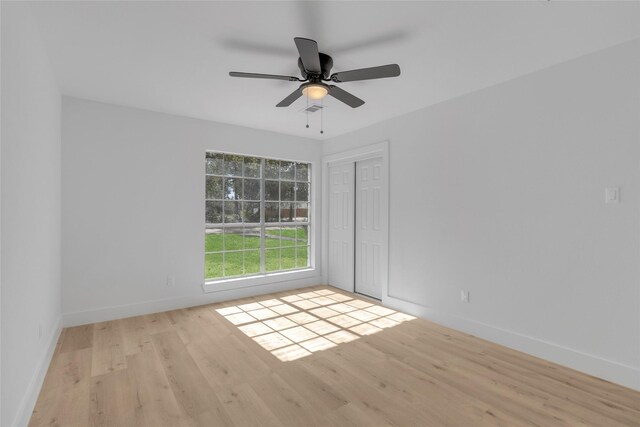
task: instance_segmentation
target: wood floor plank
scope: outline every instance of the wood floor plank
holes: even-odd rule
[[[92,355],[91,348],[57,354],[53,359],[50,365],[28,426],[86,426],[89,422],[89,412],[90,408],[89,401],[91,370],[91,361]]]
[[[252,382],[251,386],[254,390],[264,401],[278,419],[281,425],[290,426],[316,426],[322,424],[321,418],[314,409],[313,402],[309,402],[304,399],[293,389],[276,373],[272,373],[267,377]]]
[[[184,427],[198,425],[183,413],[176,400],[159,358],[153,348],[152,351],[127,356],[127,363],[131,386],[135,389],[136,400],[143,414],[147,427]]]
[[[420,351],[410,352],[406,349],[402,350],[407,343],[397,339],[390,340],[386,337],[382,337],[371,344],[378,349],[384,351],[384,345],[393,347],[414,355],[410,360],[409,364],[414,363],[418,360],[427,360],[431,363],[423,363],[422,371],[435,378],[442,379],[441,371],[447,371],[446,377],[460,385],[460,381],[467,381],[475,386],[469,389],[477,391],[472,396],[480,400],[484,400],[484,387],[493,387],[494,394],[489,395],[502,398],[493,402],[494,414],[499,410],[510,415],[509,409],[514,400],[520,401],[521,405],[520,410],[524,412],[529,420],[541,419],[560,425],[564,423],[562,411],[557,411],[548,401],[545,396],[541,396],[524,384],[514,383],[511,378],[506,377],[495,381],[495,372],[488,370],[483,377],[472,370],[473,366],[465,357],[473,357],[472,352],[463,357],[457,355],[455,351],[440,351],[436,343],[429,347],[420,348]],[[583,424],[582,420],[576,419],[575,421],[578,425]],[[474,379],[480,383],[473,383]]]
[[[133,355],[139,353],[153,350],[153,344],[150,331],[147,328],[147,323],[144,316],[139,316],[122,319],[118,321],[122,329],[123,335],[123,343],[125,356]]]
[[[349,363],[353,368],[352,372],[359,377],[368,381],[370,386],[385,394],[401,399],[412,405],[417,405],[428,414],[429,418],[442,424],[455,420],[456,425],[524,425],[528,424],[497,409],[491,407],[475,397],[451,387],[446,384],[420,372],[395,359],[390,359],[364,364],[352,363],[357,360],[362,360],[369,351],[366,345],[354,346],[349,346],[350,352],[341,352],[336,363]]]
[[[122,369],[101,375],[91,377],[90,396],[90,410],[89,425],[95,427],[141,426],[147,425],[134,387],[132,387],[131,379],[127,369]]]
[[[172,330],[173,327],[164,313],[156,313],[152,314],[127,318],[117,321],[120,325],[122,332],[124,348],[124,352],[126,356],[138,353],[152,350],[153,346],[151,338],[153,334]]]
[[[442,381],[439,371],[444,370],[450,372],[447,376],[459,389],[460,383],[454,382],[461,377],[466,378],[472,386],[466,394],[470,397],[489,405],[493,414],[503,413],[510,417],[515,417],[521,422],[534,420],[543,413],[547,416],[557,417],[553,424],[562,424],[563,411],[555,407],[551,396],[540,395],[534,390],[521,383],[515,382],[508,378],[497,378],[495,373],[489,369],[485,371],[486,376],[478,375],[473,363],[459,358],[451,358],[444,362],[441,357],[429,359],[435,369],[427,368],[423,372],[431,372],[432,376]],[[493,395],[504,397],[499,404],[490,400],[486,402],[483,388],[474,384],[474,378],[483,382],[490,381],[487,385],[492,385],[494,391]],[[520,400],[522,405],[516,413],[510,412],[509,408],[515,406],[514,401]],[[576,417],[574,425],[584,425],[584,420]]]
[[[376,426],[380,427],[387,426],[393,426],[395,425],[374,415],[355,403],[351,402],[335,410],[327,413],[328,422],[332,425],[345,427],[350,426]]]
[[[247,349],[245,345],[234,336],[228,335],[222,340],[212,341],[207,337],[191,342],[185,347],[198,367],[201,373],[214,391],[218,392],[227,390],[243,383],[261,378],[269,374],[272,370],[261,359]]]
[[[84,349],[93,347],[93,333],[94,325],[92,324],[74,327],[65,328],[63,336],[61,340],[62,344],[59,350],[62,353]]]
[[[283,364],[281,368],[277,370],[279,376],[306,401],[313,402],[314,410],[318,411],[323,414],[336,409],[349,403],[347,396],[342,393],[325,381],[319,376],[314,375],[312,371],[306,369],[303,362],[296,364]]]
[[[62,331],[29,426],[287,426],[474,426],[599,426],[640,426],[640,393],[412,316],[390,310],[368,299],[325,286],[313,287],[66,329]]]
[[[143,316],[145,320],[146,324],[146,328],[149,333],[152,334],[169,331],[172,330],[172,326],[165,313],[154,313]]]
[[[473,336],[460,332],[429,322],[418,320],[427,324],[426,328],[418,325],[413,331],[417,340],[430,344],[433,339],[443,339],[457,346],[460,351],[467,352],[473,348],[478,354],[518,366],[547,380],[553,380],[556,384],[561,383],[574,388],[580,393],[590,393],[608,402],[636,410],[640,410],[640,399],[635,398],[633,390],[626,389],[632,393],[619,393],[626,388],[599,378],[584,374],[575,370],[557,365],[527,354],[485,341]]]
[[[360,380],[358,374],[351,365],[345,367],[339,360],[335,360],[329,355],[322,355],[309,360],[309,364],[315,368],[317,373],[342,394],[348,396],[350,402],[354,402],[363,410],[379,419],[382,424],[389,424],[398,426],[413,425],[428,425],[435,422],[434,418],[429,419],[422,408],[406,403],[396,395],[387,391],[383,392],[372,386],[371,382]]]
[[[531,395],[537,395],[540,400],[558,401],[562,406],[562,411],[573,413],[575,417],[583,423],[589,423],[598,422],[602,423],[613,422],[629,425],[640,418],[640,412],[627,407],[619,406],[605,398],[598,397],[561,382],[557,383],[553,389],[548,389],[546,381],[536,373],[487,354],[488,342],[484,345],[482,351],[477,352],[468,350],[472,345],[465,341],[478,339],[473,337],[459,339],[448,335],[426,337],[423,335],[412,341],[412,346],[420,349],[422,353],[439,354],[441,359],[448,357],[455,356],[458,364],[464,363],[465,368],[475,370],[479,375],[489,378],[494,378],[499,374],[498,383],[509,385],[510,390],[520,389]]]
[[[214,421],[216,425],[230,425],[231,421],[212,389],[203,376],[197,365],[188,352],[176,331],[169,331],[153,335],[153,342],[177,402],[186,415],[195,422],[201,425],[205,422]]]
[[[629,425],[640,420],[640,412],[618,406],[606,401],[596,398],[588,393],[576,393],[576,390],[563,384],[558,384],[552,389],[547,389],[544,383],[535,375],[527,375],[509,365],[502,364],[498,361],[484,360],[485,361],[473,360],[465,366],[467,370],[481,376],[495,380],[510,387],[525,390],[528,394],[537,396],[540,401],[547,401],[547,405],[555,405],[557,413],[565,412],[572,415],[586,425],[595,422],[599,424],[622,425]]]
[[[254,359],[255,358],[260,359],[261,363],[269,367],[270,369],[274,370],[283,363],[276,358],[273,354],[267,351],[254,341],[243,334],[241,335],[234,335],[233,340],[238,343],[235,348],[239,353],[239,357],[250,359]]]
[[[186,310],[183,316],[174,316],[173,328],[178,332],[183,342],[187,344],[193,341],[197,341],[205,336],[209,338],[213,343],[223,339],[231,333],[229,326],[232,326],[225,319],[215,314],[207,305],[203,307],[198,307],[192,310]]]
[[[539,402],[531,398],[527,399],[517,390],[507,394],[492,381],[486,378],[478,378],[477,376],[467,375],[459,369],[447,362],[442,363],[425,355],[421,356],[411,355],[403,360],[403,362],[439,380],[449,384],[459,389],[466,389],[476,397],[489,405],[523,421],[529,421],[537,425],[567,426],[572,425],[564,418],[556,418]]]
[[[549,386],[554,387],[559,383],[568,385],[581,393],[589,393],[601,399],[635,410],[640,412],[640,400],[636,391],[617,385],[605,380],[581,373],[572,369],[560,366],[529,355],[518,352],[495,345],[487,348],[487,355],[509,362],[514,365],[533,372],[547,380]]]
[[[125,358],[123,337],[121,327],[119,321],[109,321],[95,324],[93,330],[92,363],[91,372],[93,376],[98,376],[118,370],[126,368],[126,358]]]
[[[235,426],[245,426],[278,427],[282,425],[280,421],[274,414],[267,404],[263,400],[247,383],[242,383],[216,393]]]

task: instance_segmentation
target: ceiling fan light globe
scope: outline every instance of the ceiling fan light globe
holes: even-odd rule
[[[302,93],[310,99],[317,100],[324,98],[328,93],[328,89],[321,85],[309,85],[303,88]]]

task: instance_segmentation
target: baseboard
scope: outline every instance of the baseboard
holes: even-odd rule
[[[640,369],[585,353],[566,347],[466,318],[450,315],[416,303],[406,301],[395,297],[388,296],[383,299],[384,305],[478,337],[549,361],[620,385],[640,391]]]
[[[34,408],[55,350],[58,339],[62,330],[62,317],[59,316],[52,330],[46,351],[42,356],[38,363],[35,371],[19,406],[12,426],[17,427],[25,427],[28,425],[32,412]]]
[[[67,327],[112,320],[195,306],[253,296],[301,288],[321,284],[321,276],[302,279],[277,282],[256,286],[227,290],[211,293],[204,293],[197,295],[150,300],[137,303],[123,305],[103,307],[87,310],[65,313],[63,315],[63,326]]]

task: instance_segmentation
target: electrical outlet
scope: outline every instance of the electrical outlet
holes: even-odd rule
[[[167,280],[166,285],[169,287],[173,287],[175,284],[175,276],[173,275],[169,275],[168,277],[167,275]]]
[[[464,303],[469,303],[470,301],[470,293],[469,291],[461,290],[461,301]]]
[[[620,203],[620,187],[610,187],[605,189],[605,203],[608,204],[615,204]]]

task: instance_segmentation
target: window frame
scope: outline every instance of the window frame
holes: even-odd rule
[[[224,168],[220,174],[209,173],[205,167],[205,213],[207,203],[215,201],[222,202],[221,223],[209,223],[205,214],[205,233],[207,229],[212,228],[220,229],[223,233],[227,229],[239,229],[260,228],[260,248],[255,250],[260,253],[260,272],[246,274],[243,259],[243,274],[239,275],[213,278],[206,278],[206,269],[203,269],[204,277],[203,287],[206,292],[219,291],[313,277],[317,277],[315,266],[315,222],[313,212],[316,207],[314,198],[315,194],[316,168],[314,162],[306,160],[294,160],[259,156],[247,154],[239,154],[214,150],[205,150],[205,159],[211,154],[230,156],[252,157],[260,160],[260,177],[245,176],[244,166],[240,176],[236,175],[226,175]],[[268,271],[266,267],[266,256],[269,248],[266,244],[266,236],[268,227],[278,227],[281,231],[288,228],[295,229],[299,227],[306,227],[307,246],[297,244],[290,247],[297,256],[299,248],[306,247],[307,259],[307,266],[282,270]],[[227,200],[224,191],[226,178],[249,179],[256,179],[260,181],[260,222],[243,222],[225,223],[225,204]],[[297,193],[291,202],[281,201],[281,182],[302,183],[307,183],[307,200],[299,203],[307,203],[307,216],[306,221],[282,221],[282,203],[293,203],[298,210]],[[267,178],[266,165],[268,161],[302,163],[308,166],[307,181],[299,181],[295,173],[292,179],[283,179],[279,173],[278,178]],[[279,183],[278,206],[278,222],[267,222],[265,217],[267,201],[266,182],[275,180]],[[220,199],[209,199],[206,189],[207,176],[222,177],[223,193]],[[223,275],[224,273],[224,254],[232,252],[242,252],[244,258],[245,247],[243,238],[243,249],[229,250],[210,251],[204,250],[204,260],[211,254],[221,254],[223,258]],[[239,201],[244,202],[244,181],[243,184],[243,194]],[[283,249],[280,241],[279,250]]]

